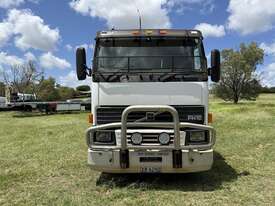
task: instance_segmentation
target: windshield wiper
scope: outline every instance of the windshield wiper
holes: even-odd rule
[[[129,75],[129,73],[125,74],[127,73],[111,73],[113,74],[108,74],[107,78],[106,79],[107,82],[112,82],[117,80],[122,81],[121,78],[121,77],[125,76],[127,81],[132,77],[127,76]],[[134,75],[138,78],[139,78],[140,81],[143,81],[144,79],[143,75],[139,74]]]
[[[159,77],[159,81],[164,82],[170,79],[175,77],[177,75],[175,74],[164,74]]]
[[[124,75],[126,75],[127,81],[128,79],[128,75],[124,73],[120,72],[121,73],[113,72],[115,73],[107,74],[106,82],[107,81],[108,82],[112,82],[117,80],[121,81],[121,77]]]
[[[119,75],[115,73],[111,73],[113,74],[108,74],[106,81],[109,82],[111,82],[119,78]]]
[[[100,76],[104,81],[108,81],[107,80],[104,75],[100,72],[97,71],[93,73],[94,78],[96,76]]]

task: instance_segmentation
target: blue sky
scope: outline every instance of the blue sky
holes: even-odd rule
[[[144,28],[196,28],[202,30],[205,37],[206,54],[210,53],[211,49],[237,48],[241,42],[248,43],[255,40],[265,51],[265,63],[258,68],[263,84],[275,87],[275,5],[274,0],[190,0],[0,0],[0,69],[4,69],[13,64],[21,64],[31,59],[35,61],[37,65],[43,68],[47,76],[53,76],[59,83],[69,86],[74,86],[84,83],[76,81],[75,72],[75,48],[81,44],[88,49],[88,58],[91,59],[96,31],[111,28],[134,28],[138,27],[137,8],[141,11]]]

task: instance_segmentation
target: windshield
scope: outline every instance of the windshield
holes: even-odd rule
[[[174,81],[208,81],[207,64],[203,47],[202,41],[200,38],[186,37],[138,37],[119,38],[109,37],[107,38],[98,38],[96,44],[93,66],[93,82],[156,82]]]
[[[201,40],[196,38],[168,38],[141,37],[137,38],[103,38],[98,40],[96,50],[94,62],[94,69],[99,72],[105,73],[106,72],[152,72],[175,72],[179,73],[184,72],[190,72],[194,71],[197,72],[206,70],[205,57],[202,47]]]

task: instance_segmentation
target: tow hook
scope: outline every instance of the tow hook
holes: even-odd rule
[[[173,168],[182,168],[182,151],[180,150],[173,150]]]
[[[120,150],[120,165],[122,169],[130,168],[129,167],[129,151],[127,150]]]

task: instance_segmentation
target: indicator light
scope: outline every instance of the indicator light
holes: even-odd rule
[[[208,113],[208,123],[213,123],[213,114],[212,113]]]
[[[91,124],[93,124],[93,114],[89,114],[88,118],[88,122]]]

